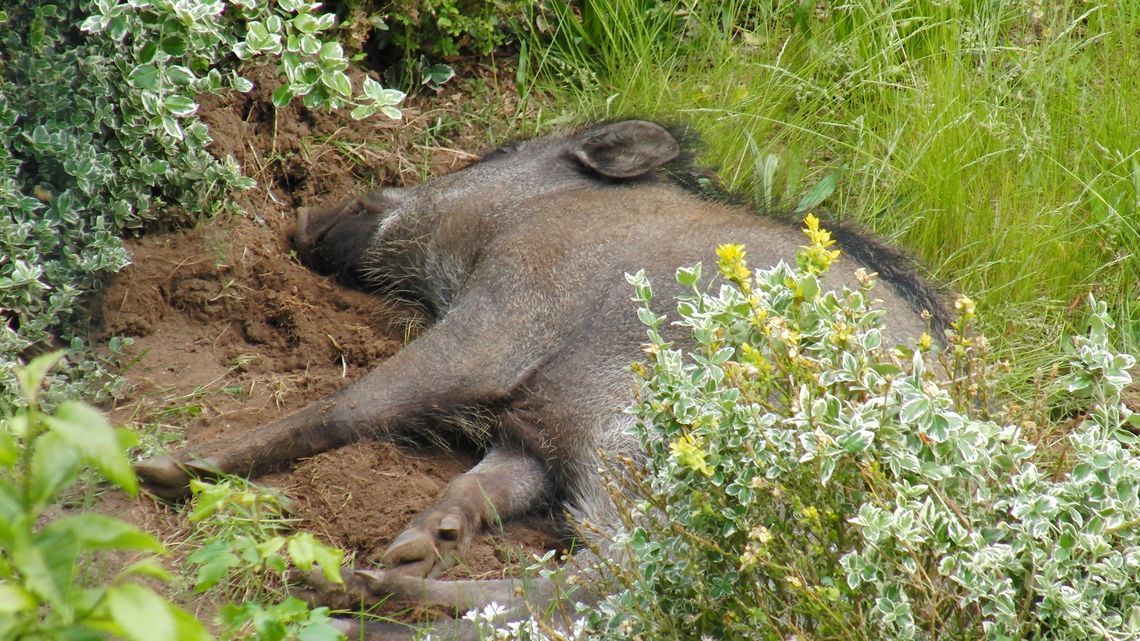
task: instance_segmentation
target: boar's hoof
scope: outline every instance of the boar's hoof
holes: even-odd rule
[[[193,476],[210,476],[218,473],[218,463],[212,459],[199,459],[187,462],[179,462],[167,455],[138,462],[134,466],[135,471],[147,492],[163,500],[170,501],[178,501],[190,497],[189,482]]]
[[[435,576],[455,563],[466,549],[474,535],[473,528],[467,524],[463,514],[455,510],[428,511],[421,515],[390,544],[380,560],[393,571],[403,575],[429,578]]]

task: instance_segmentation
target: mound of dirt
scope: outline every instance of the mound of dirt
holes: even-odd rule
[[[378,184],[409,184],[457,168],[477,157],[468,151],[487,147],[488,133],[465,123],[459,106],[470,99],[462,82],[433,97],[416,99],[408,106],[404,124],[376,118],[356,123],[343,114],[313,113],[297,105],[275,111],[269,98],[277,81],[269,70],[253,68],[254,92],[204,98],[200,114],[210,127],[216,154],[233,156],[259,185],[238,200],[247,213],[206,221],[192,229],[149,233],[128,243],[134,261],[107,287],[94,314],[102,337],[131,336],[122,372],[128,384],[112,413],[117,422],[138,424],[149,447],[189,448],[249,430],[336,390],[400,349],[419,327],[414,311],[347,288],[303,268],[291,252],[290,234],[295,207],[325,205]],[[376,559],[388,543],[419,511],[431,504],[446,482],[475,463],[470,454],[401,449],[386,443],[362,442],[303,461],[294,470],[261,479],[293,496],[301,527],[356,555],[359,563]],[[534,524],[509,524],[504,534],[477,542],[464,565],[450,575],[480,577],[502,574],[508,563],[558,545],[540,520]],[[162,505],[145,503],[132,509],[134,519],[158,528],[171,527]],[[518,101],[508,87],[493,92],[505,123]],[[487,86],[490,70],[474,66],[460,75]]]

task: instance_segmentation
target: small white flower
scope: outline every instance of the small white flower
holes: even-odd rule
[[[492,621],[499,616],[506,613],[506,608],[494,602],[492,602],[485,606],[482,615],[486,621]]]

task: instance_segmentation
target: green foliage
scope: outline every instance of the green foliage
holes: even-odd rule
[[[219,590],[238,602],[223,607],[219,618],[233,637],[249,634],[259,641],[281,641],[285,639],[317,640],[344,638],[330,624],[327,608],[313,608],[286,593],[290,572],[294,569],[307,572],[318,566],[325,579],[340,584],[343,552],[318,542],[310,533],[283,534],[289,522],[284,516],[284,497],[272,490],[255,486],[234,476],[216,483],[193,480],[190,488],[194,496],[189,518],[196,525],[190,541],[199,547],[187,557],[187,563],[195,573],[195,591]],[[266,601],[277,602],[266,606]]]
[[[259,641],[343,641],[346,637],[331,625],[327,608],[311,608],[303,601],[294,597],[289,597],[276,604],[267,606],[257,601],[245,601],[241,605],[229,604],[224,606],[220,614],[221,621],[235,638],[252,639]],[[251,636],[245,632],[253,632]]]
[[[134,436],[129,431],[112,429],[100,412],[80,403],[66,401],[48,414],[39,405],[42,385],[49,371],[60,362],[62,351],[37,357],[16,373],[25,403],[23,409],[5,417],[0,426],[0,637],[13,640],[100,639],[109,635],[133,641],[209,640],[211,636],[192,616],[134,580],[141,578],[168,580],[170,575],[149,555],[106,578],[88,569],[96,552],[109,550],[138,554],[162,554],[163,545],[153,537],[113,517],[90,513],[61,516],[57,509],[65,493],[74,486],[83,470],[93,468],[103,479],[134,496],[138,485],[125,453]]]
[[[986,384],[947,386],[938,376],[985,372],[969,356],[982,339],[970,331],[974,304],[964,299],[937,370],[929,336],[911,348],[889,349],[883,345],[882,313],[870,306],[872,279],[861,279],[859,289],[822,292],[817,278],[831,262],[828,233],[809,221],[798,264],[750,273],[741,246],[721,246],[719,288],[702,289],[700,265],[679,270],[676,278],[691,291],[677,301],[675,322],[651,311],[652,289],[642,273],[630,277],[648,334],[649,365],[634,368],[642,377],[635,430],[649,458],[646,471],[625,482],[637,500],[625,507],[630,524],[625,538],[637,566],[622,573],[627,588],[592,616],[611,638],[1057,639],[1127,639],[1140,635],[1140,460],[1135,449],[1140,421],[1119,399],[1136,359],[1107,348],[1111,319],[1105,304],[1092,301],[1090,333],[1074,341],[1064,382],[1070,393],[1092,400],[1058,456],[1043,457],[1015,425],[989,419],[970,392]],[[668,321],[687,329],[695,345],[689,353],[676,349],[660,332]]]
[[[523,32],[530,3],[513,0],[345,0],[334,4],[343,21],[339,36],[349,49],[356,52],[354,59],[366,58],[391,62],[384,74],[395,84],[412,89],[422,86],[435,90],[454,76],[454,71],[440,59],[467,54],[487,55],[513,40],[516,35]]]
[[[83,296],[129,262],[120,235],[140,228],[161,213],[165,223],[187,222],[233,206],[227,195],[231,189],[253,186],[231,158],[215,159],[207,150],[210,141],[206,127],[196,116],[198,95],[230,88],[247,92],[252,84],[234,71],[234,61],[266,56],[279,63],[284,80],[272,99],[281,107],[297,96],[308,108],[353,106],[353,117],[362,118],[378,112],[397,119],[403,94],[369,79],[354,94],[341,45],[327,37],[335,16],[318,13],[317,4],[303,0],[223,2],[71,0],[11,9],[4,14],[0,42],[0,162],[0,222],[0,364],[0,406],[14,402],[16,385],[12,368],[29,354],[62,343],[81,353],[87,346],[76,334],[77,308]],[[98,363],[77,358],[67,375],[94,388],[51,386],[54,393],[70,396],[98,390],[106,373]]]
[[[754,194],[759,205],[793,209],[803,186],[842,169],[836,189],[820,203],[915,250],[948,284],[973,294],[989,311],[984,320],[999,354],[1009,357],[1022,381],[1057,359],[1056,336],[1081,331],[1086,313],[1072,311],[1090,290],[1107,303],[1116,324],[1114,335],[1132,350],[1140,345],[1140,154],[1140,76],[1122,71],[1135,68],[1140,57],[1140,4],[1135,2],[1087,3],[1073,1],[855,2],[716,2],[620,0],[616,2],[546,3],[566,10],[546,13],[550,27],[529,43],[528,63],[538,87],[584,120],[649,114],[694,125],[708,145],[708,160],[724,169],[729,187]]]
[[[514,0],[395,0],[386,3],[383,9],[392,44],[404,52],[405,58],[415,60],[420,54],[434,58],[459,55],[462,50],[488,54],[505,43],[511,34],[518,32],[526,10],[532,3]]]

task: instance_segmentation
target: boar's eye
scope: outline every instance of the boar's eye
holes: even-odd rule
[[[505,145],[497,148],[485,155],[484,159],[490,159],[501,158],[514,152],[517,150],[517,145]]]

